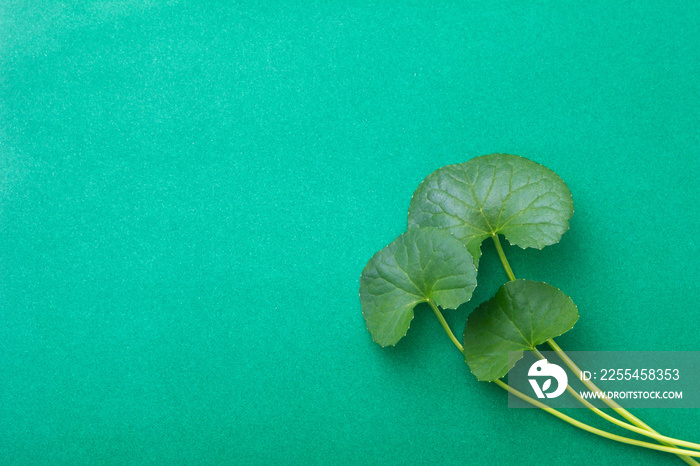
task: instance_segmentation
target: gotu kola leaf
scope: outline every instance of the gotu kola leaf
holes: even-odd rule
[[[524,350],[530,350],[550,339],[564,333],[572,328],[579,317],[577,309],[571,298],[558,289],[546,283],[520,279],[508,282],[502,286],[493,298],[477,307],[468,318],[463,337],[466,362],[475,376],[481,381],[493,381],[504,376],[520,358]],[[521,352],[517,358],[509,358],[509,352]]]
[[[468,301],[476,284],[476,271],[470,254],[460,241],[446,231],[435,228],[418,228],[405,233],[373,256],[364,269],[360,281],[360,296],[363,313],[373,340],[382,346],[394,345],[406,334],[414,315],[413,309],[417,304],[429,301],[444,308],[454,308]]]
[[[519,156],[506,154],[492,154],[478,157],[461,164],[447,166],[437,170],[424,179],[415,192],[411,200],[408,217],[409,228],[430,226],[446,229],[465,244],[477,264],[481,254],[480,245],[485,238],[502,233],[510,243],[525,248],[542,248],[557,242],[569,227],[569,220],[573,213],[573,203],[569,189],[560,177],[546,167]]]

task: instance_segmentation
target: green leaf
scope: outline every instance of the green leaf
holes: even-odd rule
[[[466,361],[474,375],[481,381],[493,381],[504,376],[522,356],[522,351],[534,349],[538,345],[571,329],[579,318],[577,308],[571,299],[558,289],[546,283],[523,280],[516,280],[504,284],[492,299],[480,305],[468,318],[463,337]],[[521,352],[517,358],[509,358],[509,352]]]
[[[413,310],[416,305],[430,300],[442,308],[455,308],[469,300],[476,285],[476,271],[471,256],[459,240],[446,231],[434,228],[420,228],[406,232],[373,256],[364,269],[360,281],[360,296],[363,314],[374,341],[383,346],[394,345],[406,334],[414,314]]]
[[[572,197],[566,184],[552,170],[520,156],[504,154],[492,154],[474,158],[462,164],[450,165],[437,170],[431,174],[419,185],[411,201],[408,217],[409,228],[431,226],[447,229],[465,244],[477,264],[481,254],[480,245],[484,239],[496,234],[503,234],[510,243],[525,248],[538,248],[557,243],[569,226],[569,220],[573,213]]]

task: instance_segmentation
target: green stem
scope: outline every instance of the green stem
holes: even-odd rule
[[[606,398],[602,398],[603,401],[621,416],[640,428],[654,434],[661,435],[649,426],[623,408],[615,402]],[[494,242],[500,259],[506,273],[511,281],[516,279],[502,248],[497,233],[491,234]],[[546,341],[558,355],[574,373],[580,373],[580,370],[566,354],[556,344],[552,338]],[[700,466],[700,464],[691,458],[681,454],[677,455],[687,463],[693,466]],[[587,388],[594,392],[600,391],[591,381],[583,381]],[[659,440],[658,441],[667,446],[676,446],[675,444]]]
[[[497,233],[492,234],[492,238],[495,244],[499,257],[507,275],[510,281],[514,281],[516,279],[503,250],[499,239]]]
[[[628,430],[654,439],[669,446],[680,446],[700,450],[700,444],[685,441],[661,435],[653,431],[646,430],[642,428],[634,426],[611,416],[596,407],[588,401],[581,397],[578,392],[574,390],[571,386],[567,384],[567,391],[580,403],[602,418],[618,426]],[[546,359],[536,348],[531,350],[541,359]]]
[[[448,336],[456,347],[460,350],[461,353],[465,353],[463,347],[457,338],[456,338],[443,316],[436,304],[431,300],[429,298],[428,303],[434,312]]]
[[[680,456],[684,455],[700,457],[700,452],[668,447],[632,439],[620,436],[598,429],[576,420],[564,414],[537,401],[509,386],[499,379],[494,381],[497,385],[521,399],[551,414],[568,423],[591,433],[616,441],[641,447],[675,454]]]
[[[613,400],[601,396],[601,400],[621,416],[633,424],[651,433],[657,434],[659,433],[645,423],[629,412]],[[568,367],[576,374],[580,374],[581,370],[552,339],[546,340],[549,345]],[[601,391],[594,383],[588,380],[582,380],[585,386],[592,392],[597,393]],[[681,441],[679,442],[674,439],[669,439],[670,441],[658,439],[659,442],[668,446],[674,446],[688,442]],[[691,458],[679,455],[686,463],[695,466],[700,466],[700,464]],[[697,448],[696,445],[691,448]]]
[[[663,446],[619,436],[593,427],[567,416],[562,413],[539,402],[510,387],[499,379],[494,382],[516,396],[577,427],[594,434],[616,441],[637,446],[675,454],[684,459],[693,460],[685,455],[696,456],[700,457],[700,452],[696,452]],[[464,348],[459,342],[450,328],[436,304],[431,300],[427,300],[441,324],[446,333],[457,349],[464,355]]]

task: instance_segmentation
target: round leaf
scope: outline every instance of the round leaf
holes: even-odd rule
[[[474,375],[481,381],[493,381],[504,376],[522,356],[522,351],[534,349],[538,345],[571,329],[579,318],[577,308],[571,299],[558,289],[546,283],[523,280],[516,280],[504,284],[492,299],[482,304],[469,316],[463,336],[466,361]],[[509,358],[509,352],[521,352],[517,358]]]
[[[552,171],[541,165],[519,156],[504,154],[492,154],[474,158],[462,164],[450,165],[437,170],[431,174],[419,185],[411,201],[408,217],[409,228],[431,226],[447,229],[465,244],[477,264],[481,254],[480,245],[485,238],[497,234],[503,234],[510,243],[525,248],[531,247],[541,249],[545,246],[557,243],[569,226],[569,220],[573,213],[573,204],[570,192],[564,181]]]
[[[434,228],[419,228],[407,232],[373,256],[364,269],[360,281],[360,296],[363,314],[374,341],[383,346],[394,345],[406,334],[411,322],[415,305],[432,300],[435,304],[444,308],[454,308],[469,300],[476,285],[476,271],[471,256],[459,240],[446,231]]]

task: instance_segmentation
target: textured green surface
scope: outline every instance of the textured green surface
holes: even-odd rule
[[[700,2],[660,2],[480,2],[435,6],[413,3],[275,2],[41,2],[1,1],[0,16],[0,452],[10,464],[409,464],[413,463],[478,464],[682,464],[678,459],[613,443],[580,432],[536,410],[508,410],[506,394],[498,387],[476,381],[428,308],[418,308],[409,333],[395,348],[379,348],[366,330],[358,298],[359,276],[370,257],[405,230],[409,198],[423,178],[439,167],[497,151],[521,155],[553,169],[570,186],[576,210],[562,242],[539,251],[505,247],[517,276],[549,282],[574,298],[582,318],[559,342],[569,350],[699,350],[699,196]],[[637,413],[664,434],[698,438],[698,410],[647,410]],[[491,243],[485,242],[474,303],[485,301],[506,280]],[[467,308],[445,314],[457,334],[466,319]]]

